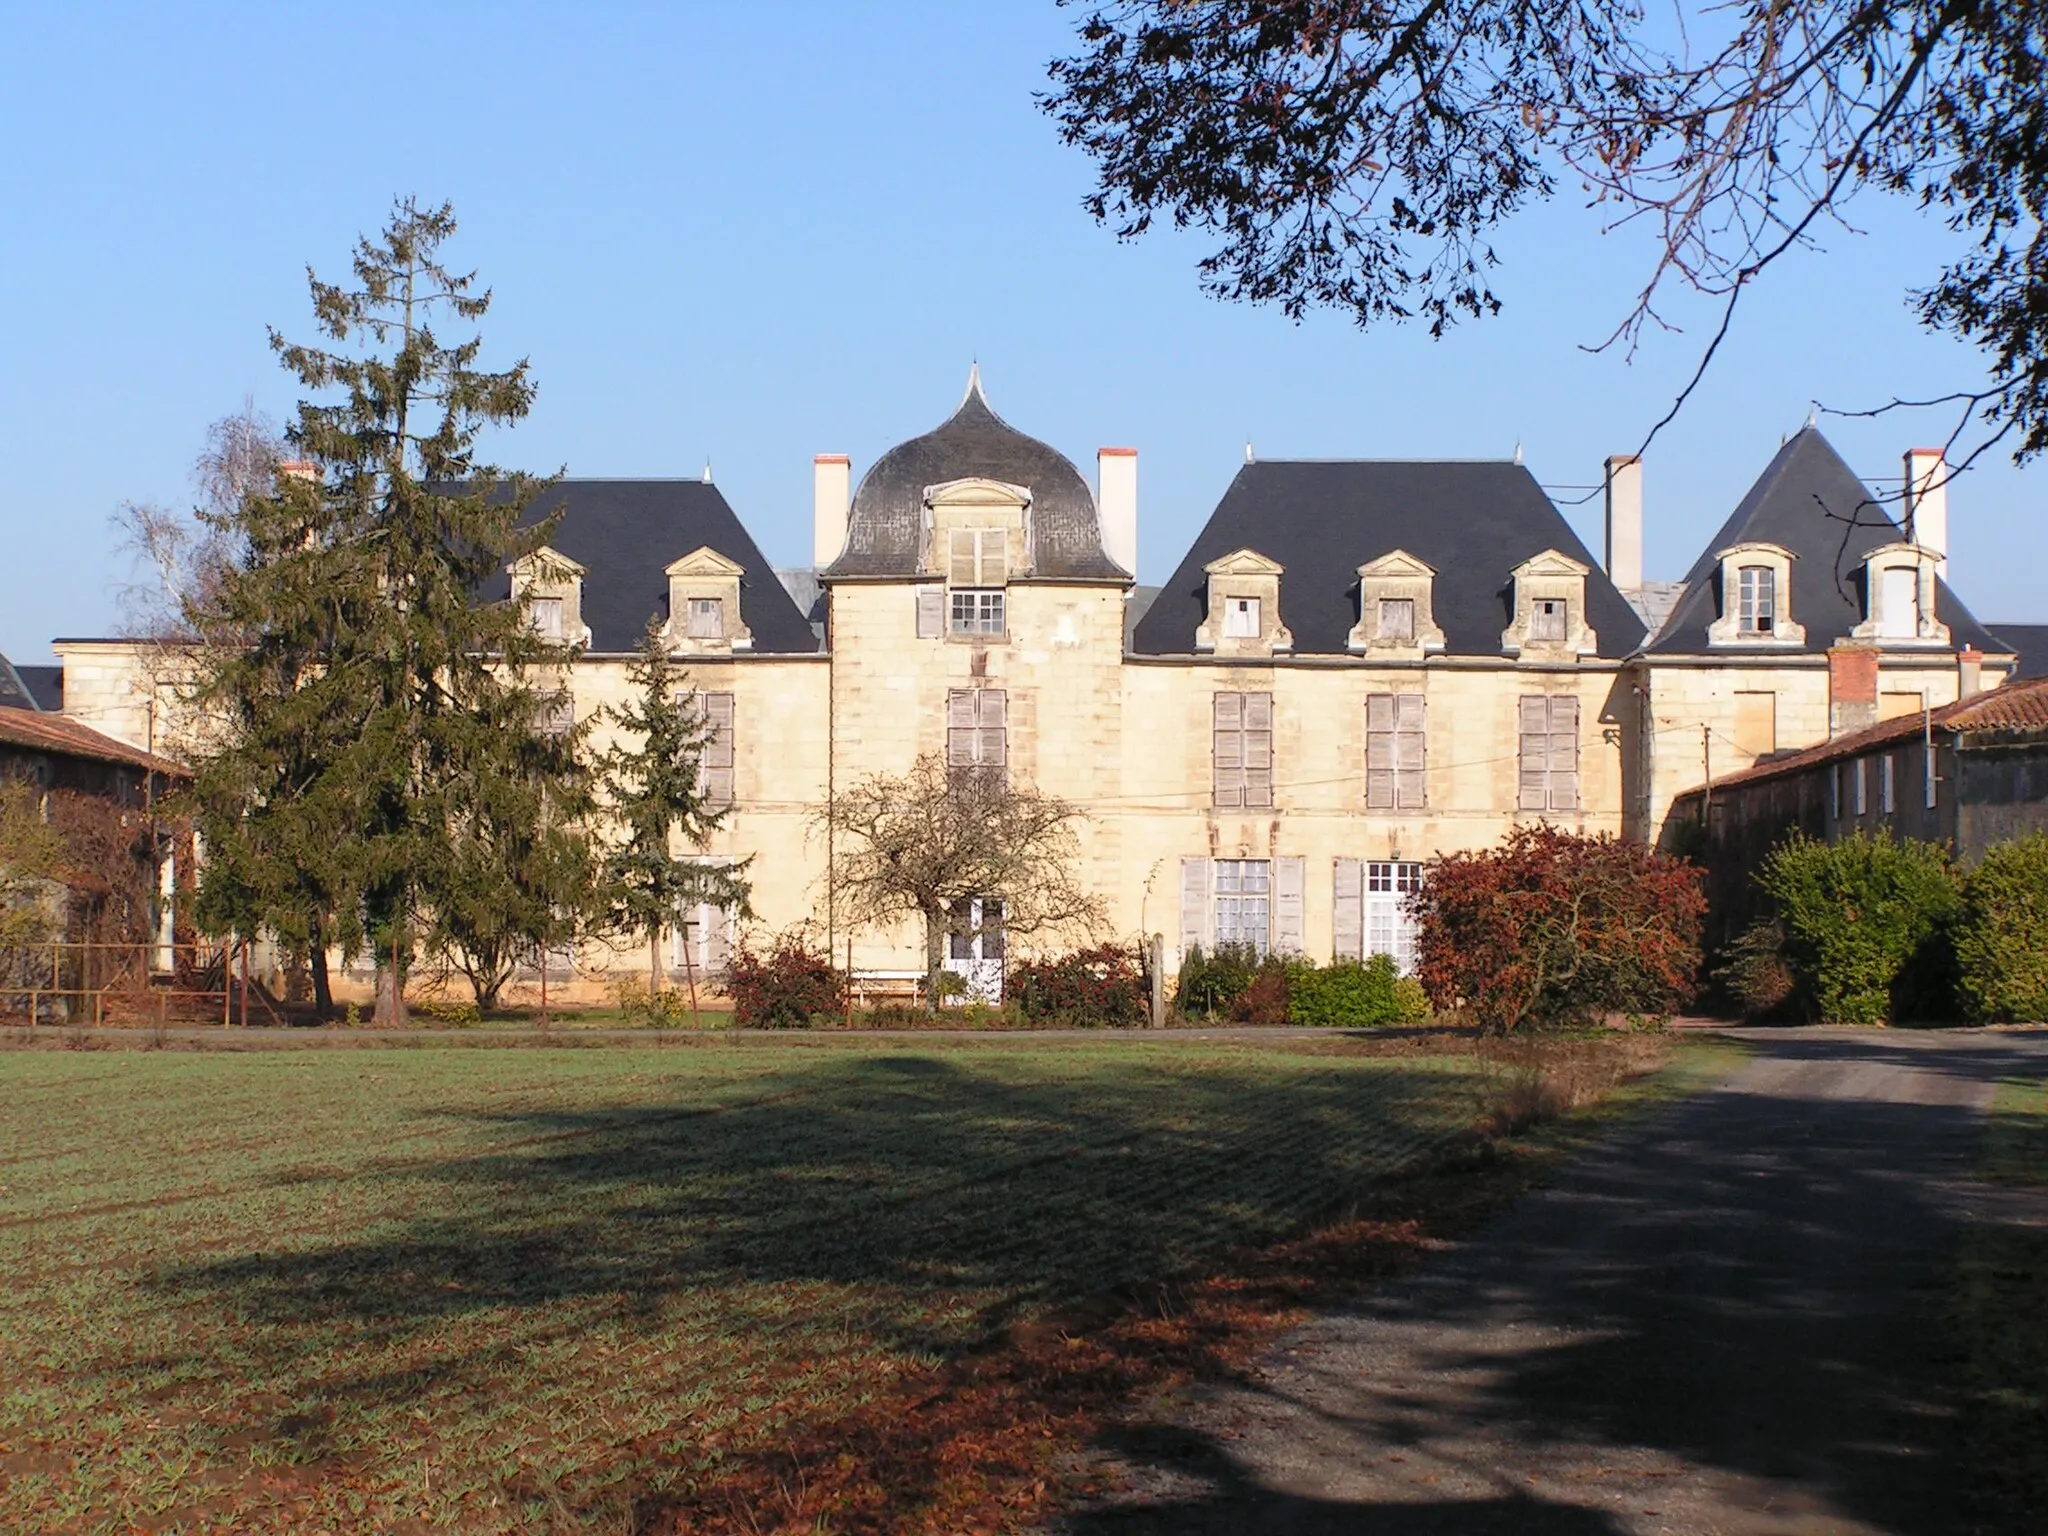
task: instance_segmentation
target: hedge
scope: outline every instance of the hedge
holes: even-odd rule
[[[1953,939],[1960,999],[1974,1017],[1989,1020],[2048,1021],[2048,835],[2036,833],[1991,849],[1962,882],[1959,915]]]

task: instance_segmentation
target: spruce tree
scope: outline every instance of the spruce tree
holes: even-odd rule
[[[690,700],[670,659],[661,624],[651,620],[629,674],[633,701],[606,711],[626,740],[612,744],[600,761],[604,798],[617,838],[602,861],[612,926],[647,939],[650,1003],[661,990],[660,941],[683,907],[706,903],[751,915],[748,861],[716,866],[676,850],[700,847],[728,818],[731,808],[707,802],[699,767],[713,727]]]
[[[213,914],[292,936],[376,956],[378,1023],[404,1022],[404,982],[416,948],[435,942],[437,920],[476,894],[478,841],[502,834],[508,805],[566,771],[557,743],[538,743],[540,699],[529,670],[562,654],[534,633],[517,604],[482,602],[481,591],[507,564],[544,546],[553,522],[523,522],[539,483],[477,462],[478,435],[524,417],[535,393],[525,361],[497,373],[478,368],[479,336],[444,341],[434,327],[445,320],[465,329],[487,312],[492,296],[437,258],[457,227],[452,208],[405,199],[378,236],[358,241],[350,285],[309,278],[321,346],[270,338],[284,365],[314,397],[301,402],[286,441],[312,468],[310,479],[282,476],[270,495],[249,497],[240,514],[250,550],[218,596],[247,637],[246,656],[211,669],[200,690],[225,726],[218,752],[198,764]]]

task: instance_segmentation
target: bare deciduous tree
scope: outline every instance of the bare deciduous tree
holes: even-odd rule
[[[951,767],[937,754],[919,757],[905,775],[871,775],[835,797],[820,817],[834,840],[830,874],[843,909],[856,924],[891,924],[914,915],[924,923],[927,995],[936,998],[948,934],[959,928],[958,910],[976,898],[1000,898],[1002,930],[1015,935],[1065,934],[1081,940],[1099,931],[1106,919],[1102,903],[1081,881],[1077,869],[1083,812],[1065,800],[1008,781],[1002,770]]]

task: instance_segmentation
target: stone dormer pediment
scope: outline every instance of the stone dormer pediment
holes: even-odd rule
[[[1397,549],[1359,566],[1359,617],[1347,640],[1349,650],[1387,659],[1420,660],[1426,654],[1445,649],[1445,635],[1433,618],[1434,567],[1403,550]]]
[[[1515,567],[1511,574],[1513,599],[1512,618],[1502,635],[1502,651],[1529,660],[1565,660],[1597,653],[1597,637],[1588,625],[1585,614],[1587,565],[1553,548],[1542,551]]]
[[[663,633],[672,655],[717,655],[752,649],[752,636],[741,613],[740,584],[745,568],[706,545],[671,562],[664,570],[669,582],[669,618]]]
[[[550,642],[568,645],[587,645],[592,635],[581,614],[582,583],[588,571],[583,565],[545,545],[509,563],[505,568],[511,580],[511,597],[525,607],[535,631]]]
[[[1206,616],[1193,637],[1195,650],[1223,655],[1258,656],[1293,650],[1293,637],[1280,618],[1280,583],[1285,570],[1280,564],[1254,550],[1241,547],[1204,566],[1207,582]]]
[[[945,506],[1022,508],[1031,504],[1033,497],[1031,488],[981,477],[967,477],[926,486],[922,500],[930,507]]]

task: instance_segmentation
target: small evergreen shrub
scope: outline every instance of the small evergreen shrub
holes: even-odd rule
[[[1960,909],[1953,937],[1959,997],[1972,1016],[1987,1020],[2048,1021],[2048,835],[2036,833],[1991,849],[1962,880]]]
[[[1226,945],[1205,953],[1199,946],[1191,947],[1183,958],[1175,996],[1175,1007],[1185,1018],[1231,1017],[1237,1004],[1259,974],[1262,959],[1252,947],[1243,945]]]
[[[1126,946],[1109,945],[1079,951],[1057,958],[1023,963],[1012,969],[1005,981],[1005,998],[1027,1019],[1042,1022],[1059,1022],[1081,1027],[1141,1027],[1148,1021],[1148,986],[1138,954]]]
[[[814,952],[797,937],[779,936],[765,953],[757,954],[743,940],[730,959],[728,985],[736,1028],[807,1028],[817,1018],[842,1017],[848,1006],[847,977],[824,955]]]
[[[1940,845],[1860,833],[1832,844],[1795,834],[1770,852],[1756,875],[1757,883],[1775,901],[1784,936],[1783,955],[1798,982],[1798,1000],[1808,1014],[1829,1022],[1876,1024],[1936,1006],[1931,972],[1937,970],[1945,926],[1958,910],[1957,882],[1950,857]]]
[[[1288,1018],[1292,1024],[1311,1027],[1366,1027],[1414,1023],[1428,1017],[1428,1006],[1418,982],[1400,976],[1392,957],[1382,954],[1359,961],[1340,961],[1321,969],[1308,964],[1289,969]]]
[[[1701,961],[1700,933],[1705,904],[1700,870],[1682,859],[1608,836],[1586,837],[1541,824],[1516,827],[1498,848],[1446,855],[1430,868],[1422,890],[1411,899],[1419,924],[1419,980],[1438,1012],[1465,1011],[1489,1033],[1596,1023],[1614,1011],[1647,1016],[1666,1015],[1691,997]]]
[[[1776,920],[1764,919],[1754,923],[1729,944],[1712,977],[1746,1019],[1760,1019],[1778,1016],[1791,1005],[1798,990],[1798,978],[1784,954],[1785,935]]]

